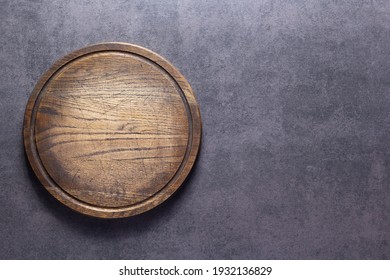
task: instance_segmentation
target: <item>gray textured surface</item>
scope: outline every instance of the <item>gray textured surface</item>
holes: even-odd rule
[[[0,118],[1,122],[0,177],[0,258],[120,259],[211,258],[343,259],[390,258],[390,47],[390,1],[384,1],[146,1],[58,1],[0,1]],[[25,104],[38,78],[58,58],[75,49],[101,41],[122,41],[141,45],[162,54],[182,71],[197,94],[204,122],[203,145],[195,170],[183,188],[164,204],[148,213],[128,219],[111,221],[88,218],[73,212],[57,202],[42,188],[27,164],[22,145],[22,126]]]

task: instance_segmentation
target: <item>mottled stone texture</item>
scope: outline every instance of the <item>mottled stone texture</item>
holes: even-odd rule
[[[386,259],[390,256],[390,2],[370,0],[354,1],[282,1],[274,0],[254,1],[5,1],[0,1],[0,132],[0,259],[128,259],[248,259]],[[182,189],[164,204],[145,214],[122,220],[98,220],[75,213],[58,203],[42,187],[29,167],[22,146],[22,129],[24,109],[37,78],[58,58],[71,51],[87,45],[104,41],[121,41],[141,45],[162,54],[182,71],[197,94],[204,124],[202,149],[196,167]]]

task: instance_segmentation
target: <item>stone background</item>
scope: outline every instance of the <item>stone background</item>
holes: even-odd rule
[[[214,1],[0,1],[0,259],[298,259],[386,259],[390,257],[390,62],[390,2],[370,0],[354,1],[282,1],[278,0]],[[196,93],[200,104],[204,127],[202,148],[196,166],[187,182],[171,199],[153,210],[142,215],[122,220],[101,220],[82,216],[61,205],[44,190],[29,167],[22,145],[22,128],[25,104],[38,78],[57,59],[69,52],[87,45],[107,41],[120,41],[141,45],[163,55],[184,74]]]

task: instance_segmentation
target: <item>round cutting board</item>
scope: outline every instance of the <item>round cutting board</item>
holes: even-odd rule
[[[56,198],[69,207],[84,214],[104,218],[113,218],[126,217],[144,212],[160,204],[173,194],[182,184],[194,164],[200,144],[201,136],[201,120],[198,105],[193,91],[183,75],[166,60],[152,51],[138,46],[122,43],[105,43],[87,47],[71,53],[58,61],[44,74],[35,87],[26,108],[24,127],[24,143],[28,158],[35,173],[45,188]]]

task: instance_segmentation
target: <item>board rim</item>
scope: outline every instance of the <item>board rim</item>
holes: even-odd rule
[[[80,213],[90,216],[101,218],[123,218],[139,214],[148,211],[167,200],[176,190],[180,188],[191,170],[196,160],[201,142],[202,124],[199,107],[195,94],[184,76],[167,60],[153,51],[137,45],[119,42],[106,42],[87,46],[71,52],[55,62],[41,77],[34,88],[26,106],[23,129],[24,145],[28,160],[34,172],[47,191],[59,201],[70,208]],[[177,84],[182,92],[187,102],[191,117],[192,128],[189,132],[189,138],[191,138],[187,160],[178,174],[180,167],[176,172],[174,181],[170,181],[162,188],[157,192],[143,201],[129,206],[121,207],[109,207],[92,205],[82,201],[73,197],[64,190],[51,178],[41,162],[34,138],[33,125],[34,114],[37,101],[40,94],[49,80],[54,75],[65,66],[80,57],[102,51],[120,51],[135,54],[143,57],[151,61],[167,72]]]

